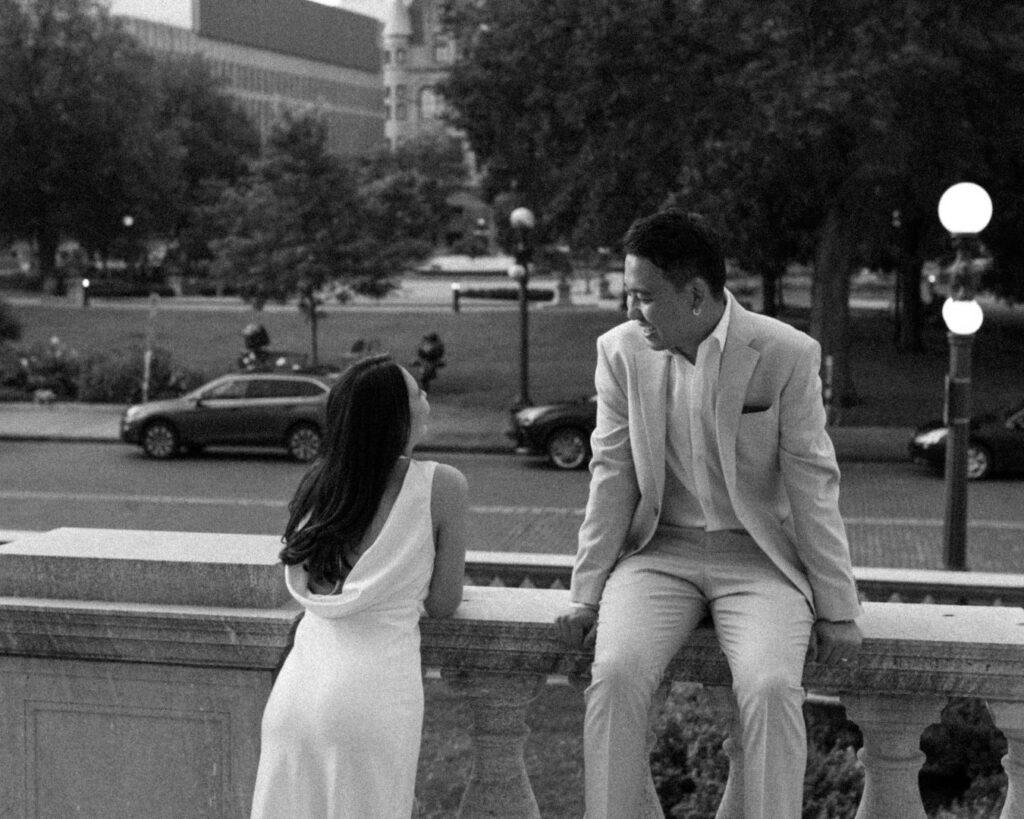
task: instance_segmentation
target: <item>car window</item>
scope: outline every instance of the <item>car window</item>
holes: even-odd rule
[[[304,380],[280,379],[255,379],[250,382],[247,397],[254,398],[270,398],[303,397],[317,396],[323,394],[325,390],[316,383]]]
[[[230,379],[213,385],[202,393],[202,399],[237,399],[245,397],[247,384],[244,380]]]

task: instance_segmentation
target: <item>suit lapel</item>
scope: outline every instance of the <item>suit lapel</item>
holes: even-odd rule
[[[750,345],[754,335],[745,309],[732,299],[732,310],[726,344],[722,354],[716,409],[716,436],[726,484],[731,495],[735,490],[736,468],[735,450],[739,423],[748,384],[760,356],[759,352]]]
[[[646,446],[648,473],[654,480],[655,497],[661,499],[664,490],[666,433],[666,408],[668,397],[668,368],[670,364],[670,355],[645,349],[635,353],[639,378],[637,383],[641,421],[642,438]],[[642,470],[638,469],[638,478],[642,481]]]

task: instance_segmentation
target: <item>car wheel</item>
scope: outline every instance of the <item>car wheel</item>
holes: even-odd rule
[[[320,452],[322,437],[318,428],[310,424],[301,424],[292,428],[287,435],[286,447],[290,455],[295,459],[301,462],[308,462],[314,460]]]
[[[969,480],[979,480],[989,476],[992,470],[992,459],[991,454],[987,448],[979,444],[969,443],[967,453],[967,476]]]
[[[561,469],[570,470],[581,468],[587,463],[589,452],[587,436],[582,430],[574,427],[562,427],[553,431],[547,440],[546,451],[550,462],[555,466]]]
[[[141,446],[146,455],[155,459],[166,459],[171,457],[176,453],[179,443],[177,430],[167,421],[154,421],[145,427],[141,436]]]

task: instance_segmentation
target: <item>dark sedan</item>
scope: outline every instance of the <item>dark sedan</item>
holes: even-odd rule
[[[971,480],[982,479],[996,473],[1004,473],[1024,471],[1024,402],[997,413],[982,414],[971,419],[967,458],[967,477]],[[910,456],[916,462],[925,464],[937,470],[943,469],[945,465],[947,429],[941,421],[936,420],[925,424],[916,430],[909,443]]]
[[[179,398],[149,402],[128,407],[122,418],[120,432],[123,441],[139,445],[149,457],[160,459],[169,458],[180,450],[197,451],[208,445],[266,446],[283,448],[295,459],[305,462],[313,460],[319,452],[326,425],[326,402],[331,383],[331,378],[312,374],[240,373],[222,376]]]
[[[590,436],[596,424],[596,396],[583,399],[529,407],[513,412],[512,425],[507,434],[516,442],[517,449],[539,454],[545,454],[554,466],[568,470],[586,467],[590,458]]]

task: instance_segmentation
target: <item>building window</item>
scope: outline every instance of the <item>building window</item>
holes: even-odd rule
[[[390,50],[384,50],[383,55],[383,65],[390,65],[391,61],[391,54]]]
[[[387,104],[384,107],[385,119],[386,121],[391,119],[391,106]]]
[[[419,114],[421,120],[431,120],[440,118],[443,110],[443,103],[442,99],[432,87],[425,87],[420,90],[419,101]]]
[[[400,103],[395,106],[395,120],[403,121],[407,119],[407,105],[404,103]]]
[[[455,57],[455,53],[454,44],[444,36],[437,36],[434,40],[434,62],[438,64],[447,65],[454,63]]]
[[[397,65],[405,65],[406,61],[406,49],[396,49],[395,60]]]

